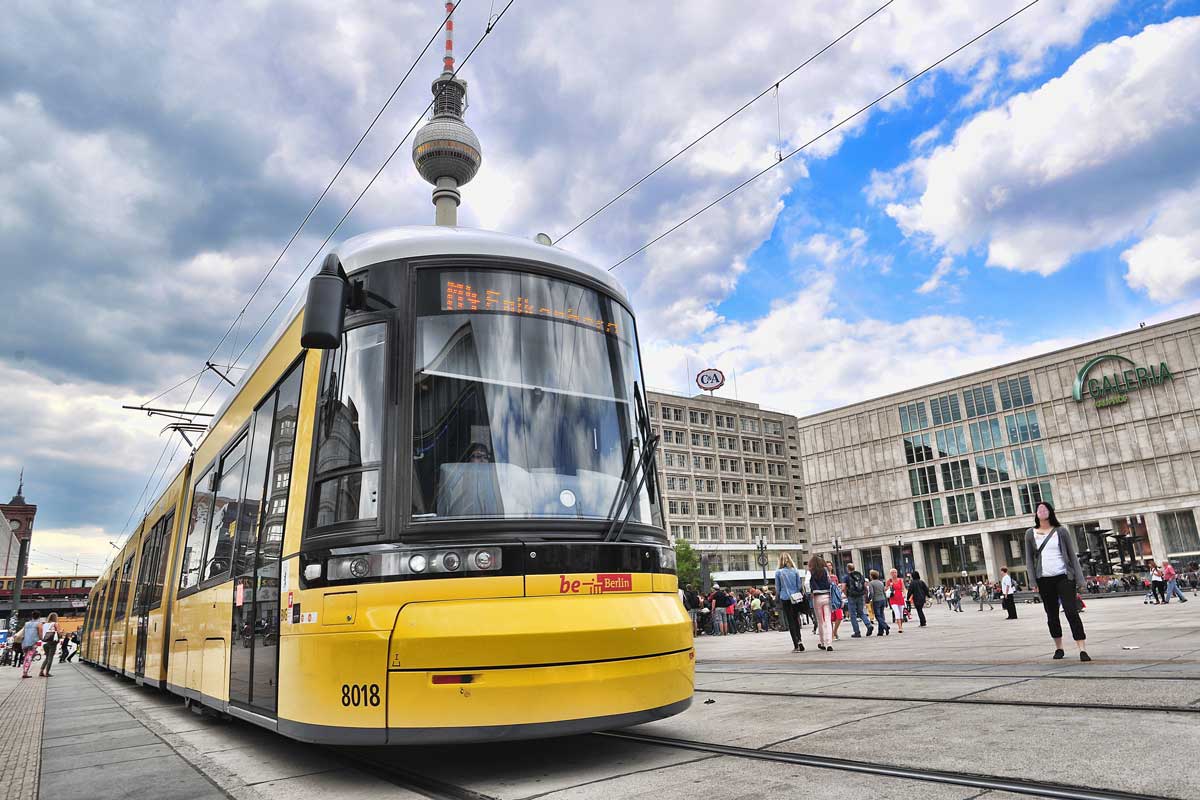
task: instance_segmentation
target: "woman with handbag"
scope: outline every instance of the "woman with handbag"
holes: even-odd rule
[[[782,603],[788,630],[791,636],[794,652],[803,652],[805,648],[802,642],[799,614],[804,598],[801,578],[790,555],[783,552],[779,558],[777,570],[775,574],[775,585]]]
[[[1086,584],[1072,535],[1060,524],[1050,503],[1041,502],[1036,505],[1034,525],[1025,532],[1025,556],[1031,577],[1035,580],[1047,618],[1049,632],[1055,643],[1054,659],[1062,659],[1065,655],[1062,645],[1062,630],[1059,611],[1060,605],[1066,616],[1082,662],[1092,661],[1086,650],[1086,635],[1080,618],[1077,596]]]
[[[894,568],[890,570],[890,576],[887,582],[887,588],[889,603],[891,607],[899,633],[903,633],[906,588],[904,582],[899,576],[898,570]]]
[[[41,677],[50,677],[54,654],[57,648],[58,640],[58,618],[56,612],[51,612],[43,626],[41,631],[44,662],[39,673]]]

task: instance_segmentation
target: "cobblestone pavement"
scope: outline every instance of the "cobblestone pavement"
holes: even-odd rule
[[[45,702],[48,679],[36,676],[40,661],[31,668],[31,678],[22,680],[20,668],[0,667],[0,717],[6,721],[6,733],[0,740],[0,798],[7,800],[32,800],[38,797],[40,764]]]
[[[1058,797],[1111,796],[1196,800],[1200,791],[1200,603],[1145,606],[1138,597],[1095,599],[1084,616],[1093,663],[1053,659],[1041,606],[1021,605],[1017,622],[1005,621],[1001,611],[929,609],[929,627],[906,626],[904,634],[853,639],[847,622],[833,653],[820,652],[806,630],[807,652],[793,653],[786,633],[746,634],[697,640],[697,694],[692,708],[676,717],[620,732],[635,739],[595,735],[525,742],[444,747],[329,748],[300,744],[240,721],[201,717],[185,709],[178,699],[89,667],[52,679],[45,752],[78,780],[49,787],[63,772],[42,774],[46,798],[189,797],[282,798],[286,800],[442,797],[507,800],[678,800],[779,797],[919,797],[923,800],[1011,800],[1019,795],[996,788],[945,783],[938,774],[1024,786],[1021,796],[1047,796],[1037,789],[1053,785]],[[194,794],[163,792],[172,785],[139,771],[159,761],[169,763]],[[111,769],[111,783],[85,780],[91,769]],[[98,739],[104,744],[79,767],[72,763]],[[74,719],[54,719],[69,707]],[[89,731],[72,737],[72,725]],[[144,784],[156,792],[133,793]]]

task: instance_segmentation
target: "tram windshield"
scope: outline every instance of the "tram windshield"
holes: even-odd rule
[[[545,276],[498,270],[447,269],[418,271],[416,311],[413,453],[413,520],[480,518],[545,518],[606,519],[612,517],[630,472],[625,465],[637,438],[634,390],[641,377],[633,319],[619,303],[589,288]],[[649,498],[644,486],[633,503],[630,523],[652,523]]]

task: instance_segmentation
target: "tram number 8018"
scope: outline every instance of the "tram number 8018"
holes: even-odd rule
[[[378,684],[369,684],[355,685],[343,684],[341,688],[341,704],[346,707],[356,707],[365,706],[378,707],[381,701],[380,696],[380,689]]]

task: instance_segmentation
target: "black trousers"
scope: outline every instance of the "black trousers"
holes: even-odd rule
[[[794,648],[798,646],[801,642],[801,629],[799,619],[799,614],[801,607],[801,602],[783,601],[783,609],[786,617],[788,630],[791,636]]]
[[[922,626],[926,625],[926,618],[923,611],[924,601],[919,602],[921,603],[914,602],[913,605],[917,613],[920,625]]]
[[[1011,595],[1005,595],[1002,602],[1002,606],[1008,613],[1008,619],[1017,619],[1016,606],[1014,596],[1010,594]]]
[[[1048,627],[1051,637],[1057,639],[1063,637],[1059,611],[1060,604],[1067,617],[1073,640],[1078,641],[1086,639],[1083,625],[1080,617],[1075,583],[1065,575],[1037,578],[1037,584],[1046,616]]]
[[[1168,600],[1166,593],[1166,589],[1167,583],[1164,581],[1152,582],[1152,588],[1155,599],[1162,603],[1166,603]]]

